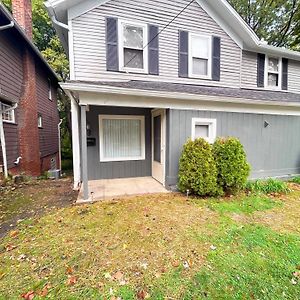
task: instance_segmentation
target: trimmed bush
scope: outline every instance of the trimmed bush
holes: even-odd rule
[[[213,195],[217,195],[219,191],[217,184],[217,171],[212,151],[211,145],[203,139],[197,139],[194,141],[188,140],[186,144],[184,145],[179,164],[179,180],[178,187],[181,192],[186,193],[188,189],[190,193],[201,196]]]
[[[287,183],[283,181],[277,179],[273,179],[271,178],[267,180],[261,180],[251,181],[247,183],[246,188],[249,191],[253,192],[257,192],[267,194],[277,193],[281,194],[285,194],[289,192],[290,192],[290,190]]]
[[[213,146],[213,153],[216,163],[218,173],[217,177],[218,185],[227,193],[235,193],[241,190],[245,187],[250,171],[250,166],[247,161],[246,154],[243,146],[237,138],[230,137],[228,138],[218,138],[215,142]]]

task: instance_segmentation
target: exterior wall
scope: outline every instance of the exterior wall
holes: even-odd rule
[[[140,177],[151,176],[151,109],[112,107],[91,106],[87,114],[87,124],[89,124],[91,128],[91,137],[96,139],[96,146],[92,146],[88,147],[88,179],[91,180],[102,179],[121,178]],[[120,115],[141,115],[145,116],[145,136],[146,142],[145,146],[146,156],[146,160],[115,162],[100,162],[99,143],[99,114]]]
[[[0,37],[0,93],[4,95],[8,98],[15,101],[19,100],[22,92],[23,76],[23,68],[22,61],[23,57],[22,51],[22,47],[18,46],[18,41],[11,35],[11,29],[6,31],[1,32]]]
[[[136,79],[144,80],[165,81],[219,86],[240,87],[240,79],[241,50],[233,41],[199,5],[196,1],[191,5],[164,31],[160,34],[159,45],[159,58],[160,76],[155,76],[140,74],[129,74],[117,72],[106,72],[106,29],[105,18],[111,16],[149,24],[153,24],[158,25],[161,29],[165,26],[166,22],[174,17],[174,13],[179,12],[188,4],[189,0],[148,0],[144,1],[132,0],[112,0],[74,19],[72,23],[74,50],[75,78],[71,79],[93,81],[118,79],[119,80],[132,80]],[[185,78],[178,78],[178,30],[192,31],[211,35],[213,34],[221,37],[221,81],[216,81]]]
[[[296,174],[300,174],[300,146],[299,142],[300,130],[300,117],[296,116],[271,115],[239,113],[177,110],[176,110],[170,110],[168,113],[168,151],[167,155],[168,161],[167,165],[166,180],[167,184],[172,186],[177,184],[178,162],[182,148],[187,139],[191,137],[192,117],[214,118],[217,119],[217,136],[234,136],[239,138],[245,147],[248,159],[252,168],[251,178],[258,178]],[[270,125],[265,128],[264,121],[267,121]]]
[[[41,158],[41,173],[49,171],[47,170],[59,169],[59,157],[58,153],[57,153]],[[54,164],[53,165],[52,160],[54,160]]]
[[[292,92],[300,93],[300,62],[298,61],[289,60],[289,68],[288,72],[289,72],[288,85],[288,89],[291,93]]]
[[[56,89],[54,88],[57,84],[53,83],[52,90],[52,100],[49,99],[48,80],[47,73],[40,67],[36,63],[37,69],[36,68],[37,91],[37,100],[38,112],[42,117],[42,128],[38,129],[39,133],[40,155],[42,157],[48,156],[56,153],[59,151],[58,138],[58,128],[59,118],[57,106],[57,100]]]
[[[247,51],[243,51],[242,57],[241,78],[241,87],[244,88],[257,88],[257,53]]]

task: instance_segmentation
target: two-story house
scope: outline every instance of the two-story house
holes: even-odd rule
[[[71,75],[70,81],[61,85],[72,100],[73,149],[75,186],[83,182],[85,200],[89,197],[88,180],[151,176],[168,188],[176,186],[179,159],[183,144],[190,138],[204,137],[212,143],[217,136],[234,136],[239,138],[244,145],[252,168],[251,178],[259,178],[271,176],[283,176],[300,173],[300,53],[283,48],[277,48],[262,42],[231,6],[224,0],[141,0],[47,0],[46,6],[64,46],[69,55]]]
[[[1,137],[0,148],[0,170],[6,173],[39,176],[45,171],[59,168],[59,139],[58,130],[59,118],[57,106],[57,99],[58,78],[35,46],[32,41],[32,9],[30,0],[12,0],[12,8],[13,16],[0,2],[0,123],[0,133]]]

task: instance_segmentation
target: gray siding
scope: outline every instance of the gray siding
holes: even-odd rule
[[[257,88],[257,53],[247,51],[243,51],[242,57],[241,78],[241,87],[244,88]]]
[[[96,138],[96,146],[88,147],[88,176],[89,180],[103,179],[120,178],[140,177],[151,176],[151,109],[142,109],[132,108],[91,106],[89,112],[87,112],[87,122],[91,127],[91,137]],[[99,114],[120,115],[141,115],[145,116],[145,127],[146,159],[137,161],[109,162],[104,162],[100,163],[99,142]]]
[[[234,136],[239,138],[245,147],[252,169],[251,178],[259,178],[271,176],[280,176],[300,173],[300,146],[299,142],[300,134],[300,117],[294,116],[287,116],[239,113],[215,112],[170,110],[168,114],[169,133],[168,142],[168,159],[166,176],[168,185],[175,185],[177,181],[178,163],[182,148],[187,139],[191,137],[191,121],[193,117],[213,118],[217,119],[217,136]],[[264,121],[269,122],[270,126],[266,128],[264,126]]]
[[[189,0],[147,0],[143,1],[133,0],[112,0],[101,6],[92,10],[81,16],[74,19],[72,24],[74,40],[75,79],[97,81],[97,80],[128,79],[156,80],[219,86],[240,87],[240,79],[241,50],[235,43],[205,11],[195,2],[178,17],[165,31],[160,34],[159,49],[160,76],[155,76],[140,74],[130,74],[106,71],[105,18],[111,16],[156,25],[161,29],[179,12],[188,4]],[[221,81],[214,81],[185,78],[178,78],[178,30],[184,30],[216,35],[221,37]]]
[[[299,61],[289,60],[288,71],[288,91],[293,92],[300,93],[300,63]]]

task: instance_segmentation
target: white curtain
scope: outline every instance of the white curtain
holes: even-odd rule
[[[103,135],[103,154],[105,159],[140,157],[142,156],[141,133],[142,128],[141,120],[131,119],[103,119],[102,125]]]

